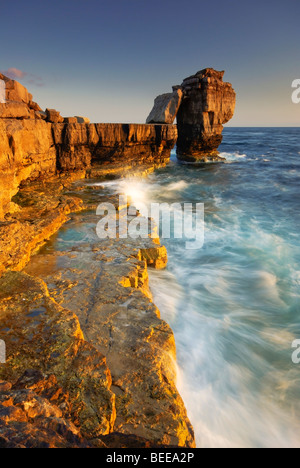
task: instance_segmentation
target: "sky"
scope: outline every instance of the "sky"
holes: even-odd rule
[[[300,126],[300,105],[292,102],[292,82],[300,77],[300,0],[180,0],[59,0],[21,0],[12,2],[1,2],[0,53],[0,68],[2,72],[9,71],[28,88],[42,108],[56,108],[65,116],[81,115],[89,117],[92,122],[121,122],[144,123],[149,113],[156,95],[172,91],[172,85],[180,84],[184,78],[208,67],[226,71],[224,80],[231,82],[237,93],[236,113],[229,126]]]

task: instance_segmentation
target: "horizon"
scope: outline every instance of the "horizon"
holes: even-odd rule
[[[2,25],[0,35],[4,44],[10,36],[9,45],[2,52],[0,71],[4,73],[10,71],[10,75],[27,87],[41,107],[56,108],[63,116],[84,115],[94,122],[129,122],[144,123],[153,106],[154,99],[159,95],[171,91],[173,85],[181,84],[182,80],[201,69],[211,67],[217,70],[225,70],[224,81],[231,82],[237,94],[237,103],[235,115],[229,127],[274,127],[283,128],[300,127],[299,115],[300,105],[292,102],[292,82],[300,77],[297,45],[299,41],[298,20],[300,13],[300,3],[296,0],[288,0],[284,4],[278,0],[272,0],[272,4],[261,4],[258,0],[241,2],[233,0],[228,5],[218,0],[212,6],[203,1],[190,0],[189,7],[184,9],[178,0],[166,0],[162,3],[155,0],[151,4],[141,4],[136,0],[125,3],[121,0],[109,3],[90,0],[82,9],[82,3],[77,0],[62,3],[57,1],[40,3],[34,0],[25,3],[17,1],[18,7],[12,18],[9,4],[2,5]],[[15,33],[10,37],[11,29]]]

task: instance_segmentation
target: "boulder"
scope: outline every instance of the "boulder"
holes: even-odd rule
[[[38,112],[42,111],[41,107],[35,102],[33,101],[32,100],[29,104],[30,109],[31,109]]]
[[[15,118],[20,119],[24,119],[28,118],[33,119],[40,118],[34,113],[42,110],[38,104],[33,101],[33,97],[23,85],[16,81],[11,79],[0,73],[0,118],[13,119]]]
[[[39,118],[43,120],[47,120],[47,113],[43,111],[37,111],[37,114],[39,114]]]
[[[158,96],[155,100],[153,108],[147,119],[146,123],[149,124],[153,123],[166,124],[173,124],[180,106],[182,100],[183,94],[182,89],[175,89],[173,93],[169,93]]]
[[[51,123],[62,123],[64,122],[64,118],[60,115],[60,112],[59,112],[54,109],[48,109],[47,107],[46,111],[47,117],[47,121]]]

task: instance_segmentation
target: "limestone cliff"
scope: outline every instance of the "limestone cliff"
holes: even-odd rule
[[[84,117],[61,117],[60,113],[53,109],[47,109],[43,112],[26,88],[19,83],[0,74],[0,80],[4,81],[6,102],[0,104],[0,221],[4,218],[5,214],[16,209],[11,203],[12,197],[17,193],[21,184],[28,180],[47,179],[53,175],[64,172],[85,170],[88,177],[93,168],[106,167],[110,164],[114,164],[114,171],[119,164],[119,172],[141,166],[156,167],[166,164],[170,157],[170,153],[177,140],[177,126],[169,125],[105,124],[90,124],[88,119]]]
[[[175,126],[171,125],[114,124],[53,124],[53,137],[58,156],[58,168],[63,171],[72,171],[80,169],[89,169],[94,166],[122,163],[124,165],[130,163],[132,167],[144,165],[162,165],[168,163],[170,156],[170,152],[177,140],[177,130]]]

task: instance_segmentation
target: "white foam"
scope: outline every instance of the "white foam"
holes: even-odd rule
[[[247,155],[245,154],[241,154],[237,152],[233,153],[221,152],[220,155],[221,157],[226,159],[226,162],[236,162],[241,160],[247,158]]]

